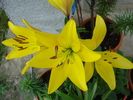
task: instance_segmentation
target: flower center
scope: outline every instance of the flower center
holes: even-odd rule
[[[74,51],[70,48],[64,48],[56,46],[55,47],[55,55],[50,58],[51,59],[56,59],[62,57],[62,59],[57,66],[57,67],[63,64],[65,60],[67,63],[68,64],[72,64],[74,61],[73,53]]]

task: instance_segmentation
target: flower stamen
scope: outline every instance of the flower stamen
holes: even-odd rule
[[[19,48],[18,51],[21,50],[27,49],[29,47],[17,47]]]

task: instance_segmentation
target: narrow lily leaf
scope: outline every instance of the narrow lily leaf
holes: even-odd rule
[[[96,93],[97,87],[97,79],[93,78],[93,82],[91,84],[90,81],[88,85],[89,87],[88,91],[85,91],[85,99],[83,100],[94,100],[94,97]]]
[[[109,90],[102,96],[102,100],[107,100],[108,97],[112,91],[113,90]]]
[[[83,45],[81,45],[81,48],[79,52],[76,53],[79,55],[82,60],[83,61],[88,62],[92,62],[97,60],[100,59],[101,55],[100,54],[95,52],[91,50],[90,50]]]
[[[76,29],[76,25],[74,20],[69,20],[69,21],[65,26],[59,36],[58,41],[59,45],[65,48],[73,48],[71,49],[75,52],[79,51],[80,47],[80,44]]]
[[[116,82],[114,72],[112,66],[109,62],[103,60],[99,60],[95,62],[95,67],[98,73],[104,80],[109,86],[111,90],[114,90],[116,86]]]
[[[55,93],[59,95],[63,100],[76,100],[74,99],[62,92],[58,90],[56,90]]]
[[[106,25],[102,17],[98,15],[97,14],[95,26],[93,33],[92,40],[94,40],[96,42],[96,46],[95,49],[100,45],[104,38],[106,34]]]
[[[86,82],[87,82],[92,78],[94,71],[94,62],[86,62],[85,65],[85,70]]]
[[[64,66],[65,66],[65,70],[69,79],[79,88],[84,91],[88,90],[87,89],[85,78],[85,74],[83,65],[81,60],[77,54],[73,54],[74,59],[73,60],[71,59],[67,60],[69,59],[66,60],[70,62],[71,63],[66,62]]]
[[[52,69],[50,77],[49,85],[48,90],[48,94],[51,94],[52,93],[59,88],[59,85],[60,87],[62,83],[66,80],[67,76],[65,73],[63,66],[61,65],[62,66],[55,67]],[[56,81],[55,82],[55,80],[56,80]]]

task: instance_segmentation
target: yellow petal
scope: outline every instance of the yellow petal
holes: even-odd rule
[[[132,69],[133,67],[133,66],[132,62],[128,60],[122,56],[114,52],[107,51],[105,52],[100,53],[106,58],[108,59],[108,62],[111,62],[112,66],[117,68],[128,69]],[[106,54],[106,55],[105,56],[105,54]]]
[[[2,45],[3,44],[10,47],[16,47],[13,45],[20,45],[19,42],[15,41],[12,37],[11,39],[9,39],[2,41]]]
[[[36,30],[35,35],[39,42],[48,47],[53,46],[54,44],[54,46],[58,44],[57,39],[58,39],[58,35],[54,34],[46,33],[37,31]]]
[[[75,21],[73,20],[69,20],[67,24],[65,26],[60,34],[58,39],[59,45],[65,48],[73,48],[71,49],[75,52],[79,51],[80,47],[80,42],[77,34]]]
[[[96,48],[96,44],[94,40],[90,39],[80,39],[81,44],[84,44],[88,49],[93,50]]]
[[[41,52],[36,54],[28,64],[33,67],[40,68],[50,68],[57,67],[61,62],[64,56],[58,57],[56,59],[55,55],[56,51],[55,53],[55,47],[51,47],[43,51],[41,51]]]
[[[66,11],[65,10],[63,7],[63,2],[60,0],[48,0],[49,3],[56,8],[66,15]]]
[[[83,45],[81,45],[81,48],[79,52],[76,53],[81,57],[79,58],[83,59],[81,60],[87,62],[92,62],[97,60],[100,59],[101,55],[100,54],[88,49],[88,48]]]
[[[86,62],[85,65],[85,70],[86,82],[87,82],[92,78],[94,71],[94,62]]]
[[[96,42],[96,46],[95,49],[100,45],[104,38],[106,34],[106,25],[102,17],[98,15],[97,14],[95,26],[93,33],[92,39]]]
[[[116,84],[114,72],[111,64],[106,61],[103,60],[99,60],[95,62],[95,66],[96,70],[100,76],[104,79],[105,82],[107,83],[111,90],[114,90],[116,86]]]
[[[33,27],[30,25],[29,24],[25,19],[22,19],[23,22],[26,26],[27,27],[31,30],[33,30],[40,31],[40,30],[34,27]]]
[[[51,72],[49,84],[48,89],[48,94],[51,94],[52,93],[60,87],[62,83],[66,80],[67,77],[63,68],[63,66],[58,66],[60,67],[54,67]]]
[[[23,74],[28,70],[30,66],[29,63],[30,62],[29,60],[26,64],[26,65],[21,72],[21,74]],[[41,53],[48,48],[44,47],[46,46],[42,46],[37,54],[37,55]]]
[[[19,35],[24,36],[29,39],[33,41],[36,41],[36,39],[34,35],[34,31],[27,29],[23,27],[17,26],[12,23],[9,21],[8,24],[10,29],[15,35],[19,36],[21,36]]]
[[[71,59],[67,59],[65,65],[64,64],[65,70],[69,79],[79,88],[84,91],[88,90],[87,89],[85,78],[85,73],[82,61],[81,60],[78,55],[74,53],[73,56],[73,58]],[[75,60],[72,60],[73,59]]]
[[[66,15],[69,16],[70,14],[71,8],[74,2],[74,0],[62,0],[64,7],[66,11]]]
[[[21,74],[25,74],[25,73],[29,68],[30,67],[27,63],[26,65],[21,72]]]
[[[67,16],[71,15],[70,14],[71,9],[72,5],[74,2],[74,0],[48,0],[49,3],[53,6],[59,10]]]
[[[17,48],[17,47],[12,50],[6,57],[6,59],[11,59],[23,57],[34,53],[40,50],[40,47],[38,46],[32,46],[30,47],[31,46],[27,47]]]

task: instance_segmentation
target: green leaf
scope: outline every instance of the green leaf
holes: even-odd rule
[[[62,92],[58,90],[56,90],[55,93],[59,95],[63,100],[74,100],[74,99]]]
[[[90,83],[88,84],[89,88],[88,90],[83,93],[85,93],[85,97],[84,100],[93,100],[96,93],[97,87],[97,81],[99,80],[94,78],[92,83]]]
[[[108,97],[112,91],[113,90],[111,90],[107,91],[102,97],[102,100],[107,100]]]
[[[65,17],[64,21],[65,25],[69,20],[69,18],[67,17]]]
[[[57,29],[56,31],[60,33],[61,33],[62,29]]]
[[[124,55],[122,51],[118,50],[117,53],[123,56]]]

